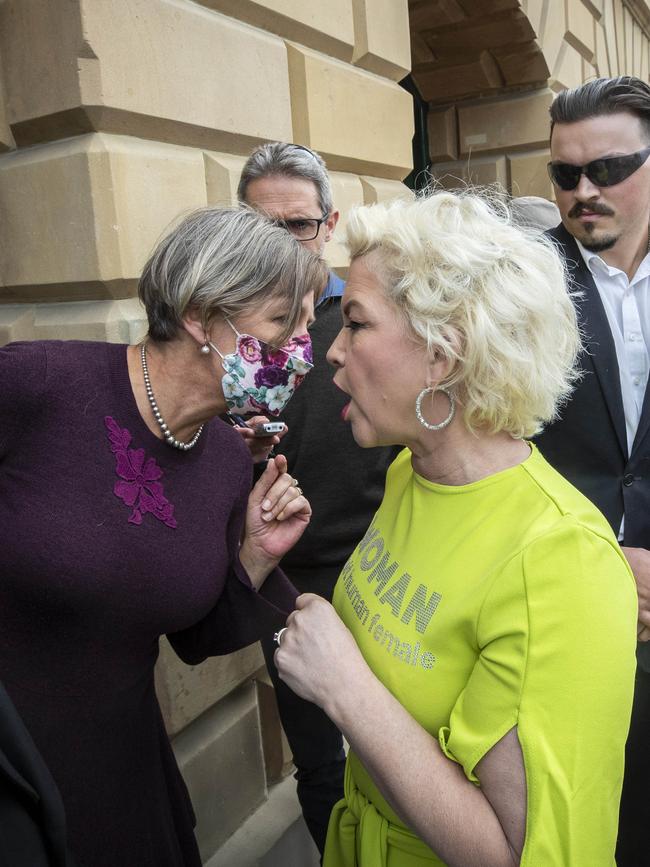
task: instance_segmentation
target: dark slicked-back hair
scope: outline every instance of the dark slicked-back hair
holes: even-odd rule
[[[645,136],[650,140],[650,85],[638,78],[629,76],[620,76],[613,78],[599,78],[572,89],[561,91],[551,105],[550,109],[551,123],[551,134],[556,123],[571,123],[599,116],[627,112],[637,116],[641,122]]]

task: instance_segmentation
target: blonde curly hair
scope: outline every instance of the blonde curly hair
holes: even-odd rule
[[[518,438],[532,436],[557,416],[560,405],[568,398],[579,375],[576,364],[581,343],[574,305],[567,285],[564,264],[551,239],[514,224],[506,200],[486,194],[438,192],[410,200],[401,199],[355,209],[348,218],[346,242],[352,259],[372,253],[367,264],[376,271],[388,295],[432,356],[452,361],[451,375],[441,384],[450,388],[461,405],[465,425],[472,431],[507,432]]]

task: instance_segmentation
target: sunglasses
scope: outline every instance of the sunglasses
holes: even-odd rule
[[[600,159],[595,160],[583,166],[560,162],[548,162],[547,167],[551,181],[561,189],[567,191],[575,189],[578,185],[583,174],[595,185],[599,187],[609,187],[622,182],[639,169],[645,162],[650,154],[650,146],[640,151],[631,154]]]

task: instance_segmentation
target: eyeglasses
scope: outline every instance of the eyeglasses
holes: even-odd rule
[[[645,162],[650,154],[650,147],[631,154],[600,159],[595,160],[583,166],[560,162],[548,162],[547,167],[551,181],[561,189],[567,191],[575,189],[578,185],[583,174],[595,185],[599,187],[608,187],[620,183],[639,169]]]
[[[307,241],[315,239],[319,233],[321,225],[327,221],[329,213],[320,218],[306,218],[283,220],[275,220],[274,223],[290,232],[295,238],[301,241]]]

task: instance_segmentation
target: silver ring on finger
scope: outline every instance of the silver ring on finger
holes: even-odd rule
[[[281,645],[281,642],[283,634],[287,629],[287,627],[282,627],[278,632],[274,633],[273,639],[275,643],[279,646]]]
[[[299,487],[299,483],[297,479],[293,477],[292,478],[292,485],[295,487]]]

